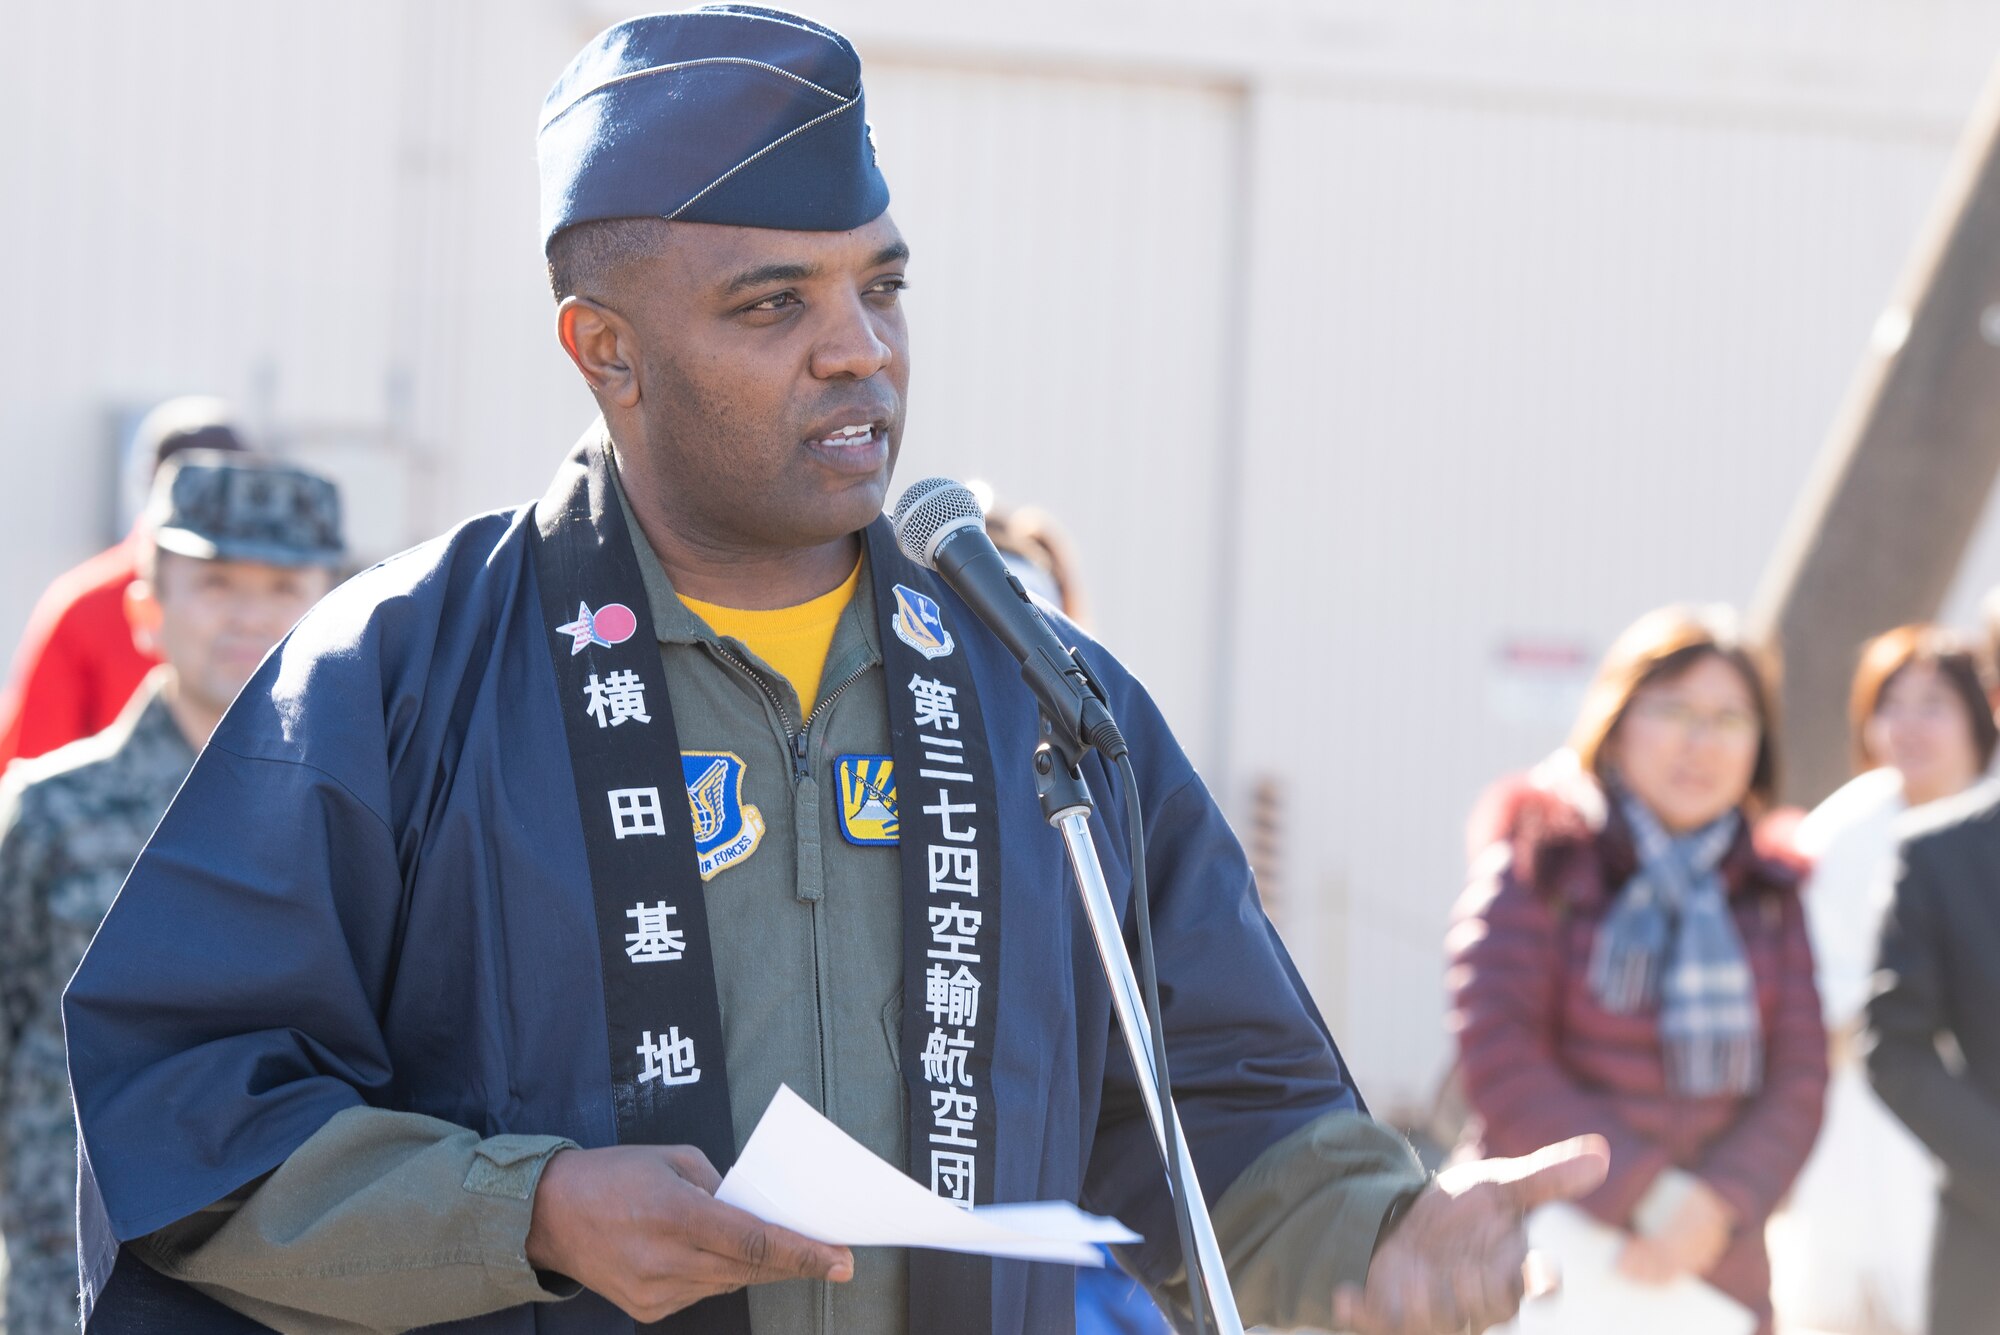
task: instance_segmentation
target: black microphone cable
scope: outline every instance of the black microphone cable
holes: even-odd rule
[[[1175,1209],[1196,1335],[1207,1335],[1210,1299],[1196,1250],[1192,1211],[1182,1171],[1183,1146],[1171,1099],[1164,1026],[1160,1009],[1147,880],[1143,813],[1135,771],[1121,737],[1115,750],[1106,750],[1115,760],[1124,794],[1128,828],[1128,851],[1138,952],[1137,970],[1143,1003],[1151,1031],[1152,1055],[1159,1095],[1163,1146]]]

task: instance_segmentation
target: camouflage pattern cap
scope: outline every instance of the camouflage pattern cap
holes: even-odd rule
[[[198,559],[248,561],[284,566],[335,566],[344,557],[339,490],[330,479],[295,466],[241,453],[189,449],[171,457],[156,479],[146,515],[146,526],[159,549]]]

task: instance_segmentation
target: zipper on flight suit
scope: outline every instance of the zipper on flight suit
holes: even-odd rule
[[[755,683],[773,706],[788,743],[797,755],[797,739],[793,734],[789,711],[781,697],[757,671],[723,645],[716,643],[709,643],[708,647],[717,655]]]
[[[815,712],[830,707],[848,687],[858,680],[877,664],[873,660],[862,664],[829,691]]]
[[[794,783],[809,776],[808,743],[811,715],[799,730],[793,731],[789,712],[781,697],[755,669],[724,646],[712,644],[713,651],[753,681],[771,703],[778,717],[792,756]],[[862,664],[827,693],[819,708],[829,708],[844,691],[875,665],[873,661]]]
[[[793,764],[795,823],[798,784],[810,776],[809,752],[810,728],[813,718],[824,717],[840,696],[880,660],[864,662],[831,689],[809,713],[803,725],[794,733],[789,712],[781,696],[759,672],[724,646],[710,642],[711,650],[753,681],[771,703],[786,737]],[[831,1102],[827,1068],[827,1025],[822,1000],[823,981],[819,965],[819,912],[816,904],[812,913],[815,1018],[822,1102]],[[820,1329],[828,1329],[832,1319],[832,1296],[829,1286],[822,1282]]]
[[[793,763],[794,822],[796,822],[797,784],[810,776],[809,757],[810,724],[813,716],[822,716],[848,688],[874,666],[874,662],[864,662],[828,692],[797,732],[792,731],[790,715],[781,696],[758,671],[723,645],[710,644],[715,653],[753,681],[771,702],[786,736]],[[812,914],[814,975],[814,998],[822,1099],[828,1096],[826,1023],[821,998],[823,984],[818,961],[819,932],[818,911],[816,905]]]

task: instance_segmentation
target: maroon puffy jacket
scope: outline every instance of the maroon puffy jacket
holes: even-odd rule
[[[1733,1207],[1738,1220],[1733,1243],[1707,1279],[1770,1322],[1769,1265],[1763,1241],[1764,1224],[1797,1175],[1819,1130],[1827,1073],[1827,1044],[1799,891],[1806,869],[1775,820],[1743,833],[1720,865],[1756,984],[1763,1024],[1765,1067],[1760,1089],[1749,1097],[1676,1095],[1666,1088],[1657,1010],[1622,1016],[1602,1008],[1587,984],[1588,964],[1599,925],[1613,898],[1637,867],[1623,821],[1581,780],[1551,788],[1519,778],[1490,793],[1475,818],[1474,842],[1488,846],[1456,911],[1448,940],[1451,1017],[1477,1150],[1484,1155],[1515,1156],[1585,1132],[1606,1135],[1612,1148],[1610,1178],[1581,1204],[1600,1219],[1623,1228],[1660,1172],[1673,1165],[1695,1174]]]

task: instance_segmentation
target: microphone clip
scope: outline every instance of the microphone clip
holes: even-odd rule
[[[1129,754],[1129,748],[1112,715],[1099,682],[1079,649],[1069,648],[1069,664],[1060,674],[1075,708],[1062,721],[1052,720],[1046,707],[1040,709],[1043,738],[1032,757],[1036,786],[1045,818],[1054,824],[1071,811],[1089,812],[1094,805],[1079,766],[1091,749],[1099,750],[1112,765]],[[1046,698],[1046,693],[1037,691],[1038,698]]]

